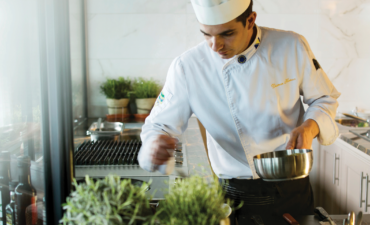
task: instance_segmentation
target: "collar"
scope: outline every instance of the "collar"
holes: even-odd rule
[[[259,47],[262,40],[261,37],[262,37],[261,30],[256,24],[257,34],[252,44],[245,50],[241,53],[236,55],[230,60],[228,64],[232,63],[234,61],[238,62],[239,64],[243,64],[247,61],[251,59],[252,57],[256,52]]]

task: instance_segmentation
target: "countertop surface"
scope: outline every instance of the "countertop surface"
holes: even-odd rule
[[[260,215],[260,217],[265,225],[290,225],[282,218],[284,217],[270,216],[266,216]],[[308,216],[292,216],[298,221],[300,225],[320,225],[320,223],[317,217],[312,215]],[[343,223],[343,219],[348,217],[346,216],[348,215],[331,215],[332,220],[337,224],[335,225],[342,225]],[[242,220],[238,221],[239,225],[254,225],[254,222],[249,218],[252,216],[246,216]],[[370,216],[368,213],[367,215],[363,215],[363,221],[361,225],[370,225]],[[325,225],[330,225],[330,223],[325,223]]]
[[[339,138],[361,151],[370,156],[370,141],[367,140],[363,138],[359,137],[352,132],[355,132],[365,134],[369,132],[370,128],[370,127],[353,127],[345,126],[341,124],[337,123],[337,124],[339,131]],[[347,117],[343,116],[338,116],[337,115],[336,120],[341,119],[348,119]]]
[[[188,127],[182,136],[181,140],[186,149],[188,174],[193,175],[198,174],[204,177],[212,177],[212,172],[203,141],[200,131],[197,118],[195,117],[191,117],[188,122]],[[90,140],[90,137],[86,135],[86,131],[88,130],[92,123],[97,121],[99,118],[90,118],[80,122],[75,128],[74,131],[74,143],[76,148],[86,140]],[[145,120],[139,120],[132,118],[128,119],[124,119],[123,123],[126,123],[126,127],[130,127],[130,124],[138,124],[142,126]],[[104,122],[106,118],[102,118],[102,122]]]

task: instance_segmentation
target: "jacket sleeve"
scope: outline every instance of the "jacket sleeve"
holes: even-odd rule
[[[333,143],[339,135],[338,128],[335,122],[335,117],[338,104],[337,99],[340,95],[340,94],[333,85],[323,70],[313,54],[307,41],[303,36],[300,36],[300,49],[299,54],[301,58],[299,61],[302,75],[300,87],[301,95],[303,95],[303,102],[309,106],[304,115],[304,120],[312,119],[318,124],[320,132],[319,131],[318,140],[321,145],[329,145]]]
[[[167,165],[154,166],[151,162],[151,146],[154,139],[159,135],[169,135],[175,138],[179,138],[181,134],[185,131],[188,125],[188,121],[192,113],[188,98],[187,85],[180,58],[178,56],[172,63],[169,69],[164,87],[159,95],[153,108],[149,116],[146,118],[145,123],[142,128],[141,139],[143,144],[138,156],[138,160],[142,169],[153,172],[154,168],[158,169],[163,174],[167,174],[166,169]]]

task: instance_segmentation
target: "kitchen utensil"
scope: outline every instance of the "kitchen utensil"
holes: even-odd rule
[[[315,213],[319,216],[320,220],[320,221],[325,220],[329,221],[331,225],[336,225],[336,223],[332,220],[327,212],[321,207],[317,207],[314,209],[314,213]]]
[[[348,220],[346,217],[343,221],[343,225],[349,225]]]
[[[270,152],[254,156],[254,165],[256,169],[257,174],[265,181],[278,181],[293,180],[303,178],[308,176],[313,164],[313,159],[312,150],[308,149],[294,149],[290,150],[285,150]]]
[[[177,160],[174,153],[175,151],[173,150],[168,150],[169,154],[171,154],[172,155],[168,161],[167,162],[166,173],[171,175],[174,169],[179,177],[180,176],[182,178],[187,178],[188,176],[183,170],[183,169],[176,167],[176,161],[177,163],[178,159]]]
[[[370,119],[365,119],[360,117],[345,113],[342,114],[344,115],[351,118],[364,122],[369,124],[370,126]]]
[[[363,215],[362,211],[359,211],[359,212],[356,218],[356,225],[361,225],[362,221],[362,217]]]
[[[284,215],[283,213],[283,217],[289,224],[294,225],[299,225],[299,224],[289,213],[285,213]]]
[[[353,211],[348,214],[349,219],[348,220],[350,225],[355,225],[355,221],[356,217],[355,219],[356,216],[354,212]]]
[[[93,123],[92,124],[89,128],[85,134],[90,135],[91,141],[104,140],[120,140],[120,138],[123,133],[124,127],[124,123],[116,122],[101,122],[99,126],[99,121]]]

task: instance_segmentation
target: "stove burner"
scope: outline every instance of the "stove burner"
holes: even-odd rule
[[[99,140],[95,142],[93,141],[86,141],[79,146],[76,151],[74,156],[75,160],[75,165],[134,165],[138,165],[137,157],[142,144],[142,142],[138,140],[121,141],[107,140]]]

